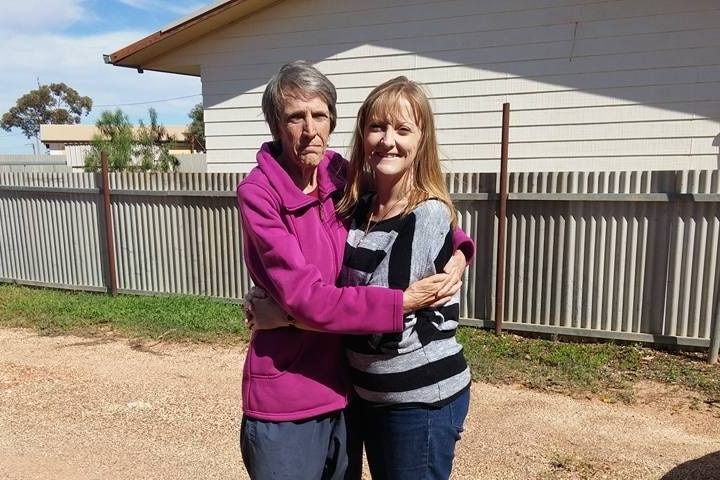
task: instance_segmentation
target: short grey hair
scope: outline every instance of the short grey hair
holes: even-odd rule
[[[264,91],[262,99],[262,108],[265,119],[275,140],[279,140],[279,126],[281,122],[281,114],[284,101],[287,96],[299,96],[305,98],[318,96],[324,100],[328,107],[330,118],[330,132],[334,131],[337,119],[336,105],[337,97],[336,89],[329,79],[308,62],[300,60],[285,64],[280,69],[269,81]]]

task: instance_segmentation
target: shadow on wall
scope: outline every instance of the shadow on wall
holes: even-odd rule
[[[455,81],[471,78],[467,70],[483,70],[489,74],[460,102],[448,98],[444,112],[497,109],[507,98],[508,79],[535,81],[549,91],[515,91],[511,102],[518,108],[537,109],[621,105],[601,99],[624,99],[624,103],[649,105],[672,111],[691,113],[701,118],[717,118],[720,108],[714,92],[720,84],[720,74],[712,67],[720,62],[716,21],[720,18],[720,9],[711,1],[692,0],[693,8],[679,8],[671,2],[647,2],[640,4],[627,0],[611,2],[563,2],[571,5],[512,11],[504,3],[485,0],[481,2],[452,2],[451,7],[438,2],[417,2],[410,19],[394,24],[392,30],[374,20],[344,26],[341,15],[329,14],[322,18],[331,23],[316,24],[292,11],[298,7],[291,2],[283,2],[242,21],[219,37],[212,35],[177,54],[187,61],[187,57],[211,59],[202,81],[215,84],[204,92],[206,108],[224,107],[242,92],[258,98],[245,106],[259,106],[263,85],[285,61],[308,59],[333,79],[347,76],[353,61],[373,55],[379,60],[390,62],[377,75],[369,74],[353,87],[369,89],[396,74],[433,70],[441,73],[432,77]],[[263,28],[270,20],[271,13],[308,22],[303,31],[266,33]],[[667,31],[663,23],[672,20],[687,23],[698,31]],[[566,91],[579,91],[594,97],[567,101]],[[334,11],[333,0],[312,0],[314,6]],[[346,94],[345,103],[361,102],[365,95],[365,91],[356,98]],[[388,5],[379,9],[389,14],[404,7]],[[539,103],[538,96],[550,98],[544,103]],[[208,51],[224,52],[208,55]]]
[[[688,461],[677,466],[664,475],[660,480],[715,480],[720,478],[720,452],[715,452],[699,458]]]
[[[496,160],[498,135],[487,127],[496,127],[502,103],[511,102],[514,122],[539,129],[517,129],[513,159],[554,159],[569,168],[574,157],[593,159],[603,165],[623,165],[638,158],[643,161],[632,169],[655,169],[657,158],[667,165],[685,161],[700,168],[714,168],[719,150],[713,145],[720,111],[720,27],[720,10],[717,0],[692,0],[688,2],[616,0],[549,0],[540,2],[483,0],[445,2],[421,0],[405,0],[402,5],[372,0],[359,7],[345,0],[281,1],[181,49],[164,62],[202,63],[203,101],[212,123],[224,123],[209,130],[214,150],[247,150],[244,161],[253,162],[257,144],[245,144],[232,136],[266,135],[259,108],[264,85],[284,62],[303,58],[317,65],[339,88],[338,116],[341,121],[333,141],[334,148],[345,148],[360,103],[374,86],[396,75],[406,74],[428,86],[444,135],[443,154],[455,160]],[[299,14],[298,5],[313,8],[317,15]]]
[[[719,170],[720,168],[720,134],[718,134],[714,139],[712,145],[718,148],[717,167]]]

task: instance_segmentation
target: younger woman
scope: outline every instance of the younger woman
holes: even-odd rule
[[[413,282],[441,271],[452,254],[452,231],[456,224],[456,216],[442,177],[432,111],[428,100],[419,85],[402,76],[374,88],[360,109],[352,145],[348,186],[338,209],[351,219],[341,279],[345,286],[365,285],[403,289]],[[373,479],[447,479],[450,475],[455,448],[468,409],[470,373],[455,335],[459,314],[458,293],[442,307],[418,310],[404,315],[404,330],[398,333],[351,336],[346,344],[352,379],[359,400],[356,407]],[[374,193],[361,195],[364,172],[369,172],[374,180]]]

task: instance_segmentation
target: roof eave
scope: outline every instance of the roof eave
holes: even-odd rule
[[[153,61],[168,51],[190,42],[194,39],[235,21],[277,1],[267,0],[221,0],[189,16],[179,20],[160,30],[118,50],[108,55],[102,55],[106,64],[136,69],[141,73],[145,70],[162,71],[170,73],[177,73],[196,76],[200,75],[199,66],[181,66],[168,68],[166,64],[159,68],[152,65]]]
[[[163,73],[169,73],[189,76],[200,77],[200,67],[196,65],[178,66],[172,69],[160,68],[146,65],[134,64],[115,64],[105,58],[108,55],[103,55],[105,63],[120,67],[133,69],[142,74],[145,70]]]

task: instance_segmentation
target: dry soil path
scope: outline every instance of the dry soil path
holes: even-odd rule
[[[202,345],[150,344],[132,347],[127,340],[68,337],[41,337],[27,330],[0,329],[0,479],[246,479],[237,448],[242,349]],[[519,387],[473,384],[471,409],[456,460],[454,479],[720,479],[720,407],[687,402],[687,393],[646,384],[639,404],[629,406],[530,391]]]

